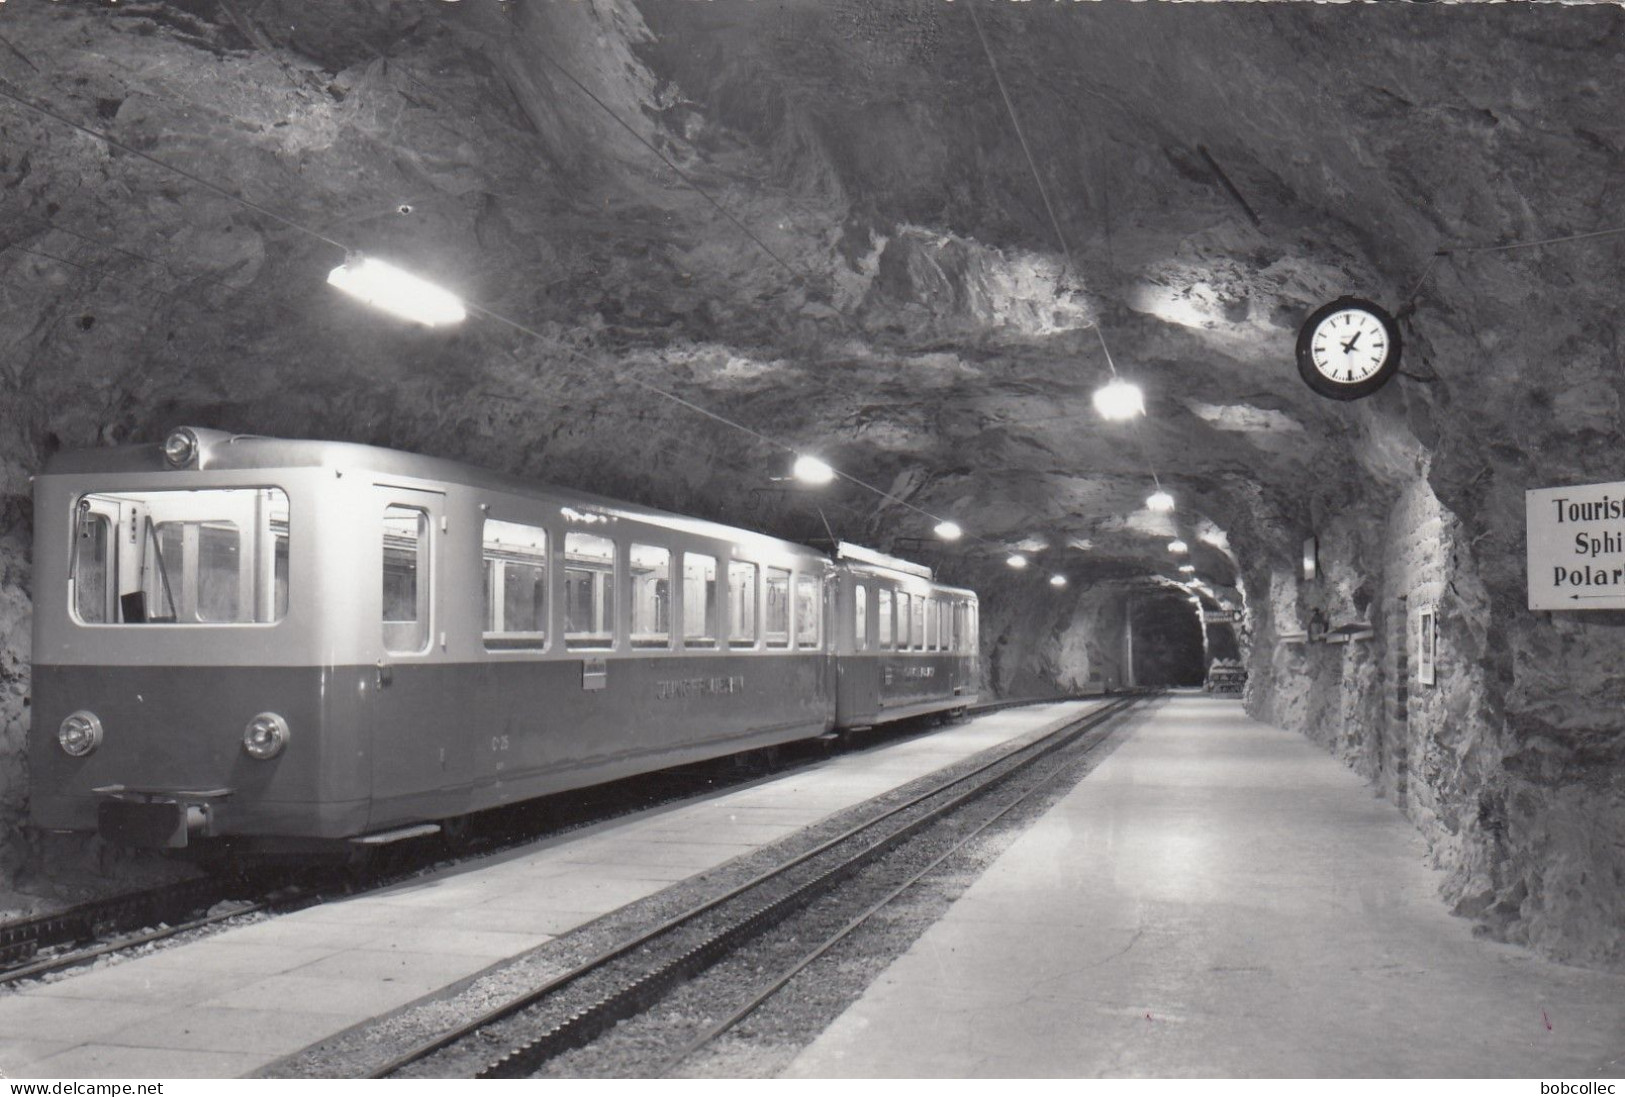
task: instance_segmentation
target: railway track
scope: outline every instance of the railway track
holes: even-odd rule
[[[662,1031],[658,1038],[670,1046],[673,1025],[659,1019],[660,1005],[679,988],[713,1010],[722,997],[699,989],[708,972],[727,966],[768,971],[749,994],[732,993],[725,1014],[685,1034],[656,1073],[667,1073],[750,1016],[803,971],[978,835],[1019,806],[1062,767],[1108,738],[1118,716],[1144,698],[1119,697],[1043,739],[1025,744],[912,794],[788,861],[606,949],[591,958],[376,1066],[367,1077],[528,1077],[565,1053],[580,1053],[613,1029],[639,1025]],[[778,927],[776,943],[764,945]]]
[[[175,937],[237,917],[263,911],[281,911],[316,902],[336,893],[353,894],[357,886],[353,879],[340,883],[289,886],[287,878],[261,874],[230,877],[210,876],[92,901],[59,911],[0,924],[0,987],[91,963],[102,957]],[[467,856],[487,855],[536,838],[536,834],[523,829],[496,841],[471,843]],[[584,818],[545,828],[549,834],[600,821],[619,812],[605,812],[589,799],[578,811]],[[433,865],[437,859],[426,855],[417,863],[380,875],[363,886],[376,887],[391,884]],[[1076,699],[1063,697],[998,701],[969,707],[975,715],[1027,704]],[[653,794],[655,801],[690,794],[694,791],[682,783]],[[625,810],[644,810],[651,804],[640,802]],[[233,903],[230,910],[215,910],[222,903]]]
[[[243,899],[243,895],[266,889],[249,880],[206,877],[89,902],[61,911],[0,924],[0,986],[85,964],[102,956],[160,940],[269,907],[270,899]],[[232,904],[228,911],[215,911],[222,902]]]

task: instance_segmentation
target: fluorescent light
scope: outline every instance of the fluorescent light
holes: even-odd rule
[[[1067,585],[1067,579],[1064,575],[1056,574],[1051,576],[1049,581],[1050,585],[1057,588],[1061,588]]]
[[[835,472],[829,465],[818,458],[806,455],[799,455],[794,463],[792,474],[797,480],[814,485],[824,485],[830,483],[835,477]]]
[[[1194,573],[1196,569],[1193,565],[1188,564],[1180,565],[1178,570],[1183,573]]]
[[[1184,554],[1188,552],[1188,545],[1182,540],[1177,539],[1168,543],[1168,552],[1175,554]]]
[[[1026,557],[1018,552],[1009,556],[1006,562],[1009,567],[1016,569],[1021,569],[1026,567],[1028,562]]]
[[[1158,490],[1146,499],[1146,507],[1154,513],[1171,513],[1175,508],[1176,504],[1172,495],[1162,490]]]
[[[949,541],[959,540],[963,532],[958,524],[950,520],[944,520],[934,527],[934,534],[942,539]]]
[[[466,317],[466,309],[457,297],[445,290],[380,260],[359,256],[332,270],[327,280],[330,284],[367,303],[403,319],[433,326],[462,322]]]
[[[1096,410],[1103,417],[1110,420],[1122,420],[1145,414],[1143,394],[1138,386],[1120,379],[1115,379],[1094,393],[1093,399]]]

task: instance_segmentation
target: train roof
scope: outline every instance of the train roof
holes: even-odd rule
[[[189,431],[198,443],[195,469],[204,471],[306,468],[365,469],[376,475],[397,476],[524,495],[544,492],[560,501],[698,535],[736,541],[746,538],[829,559],[830,554],[802,544],[743,529],[493,471],[449,459],[426,456],[388,448],[348,442],[278,438],[237,434],[203,428],[176,428]],[[178,471],[166,460],[162,442],[61,451],[48,458],[41,476]]]

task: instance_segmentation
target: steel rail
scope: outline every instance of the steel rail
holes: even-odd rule
[[[653,1077],[670,1077],[677,1066],[733,1028],[777,994],[798,975],[867,923],[904,893],[931,875],[942,865],[1006,816],[1052,784],[1063,770],[1058,770],[1045,777],[993,814],[959,836],[950,847],[893,887],[774,978],[762,986],[748,1001],[689,1041],[679,1052],[668,1057],[654,1073]],[[1104,736],[1086,748],[1085,753],[1091,752],[1105,740]]]
[[[375,1067],[365,1077],[386,1078],[536,1005],[587,976],[604,970],[608,965],[695,922],[702,917],[762,887],[785,879],[787,874],[890,820],[1018,758],[1008,772],[1023,768],[1141,700],[1140,694],[1115,698],[1041,739],[1013,748],[963,774],[940,783],[848,829],[793,858],[593,956],[582,963]],[[517,1050],[487,1065],[481,1077],[510,1076],[540,1052],[542,1059],[590,1037],[589,1028],[618,1019],[641,998],[659,989],[662,977],[649,973],[630,981],[591,1007],[579,1011],[529,1044],[530,1051]],[[804,889],[799,889],[754,911],[728,929],[668,964],[667,979],[710,963],[738,939],[748,935],[791,906],[804,902]],[[926,822],[921,819],[858,855],[876,855]],[[829,883],[857,867],[850,861],[819,876],[814,883]],[[982,793],[986,784],[974,785],[960,800]]]

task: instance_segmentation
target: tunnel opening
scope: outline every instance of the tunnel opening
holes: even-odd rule
[[[1201,685],[1206,669],[1203,633],[1197,609],[1183,593],[1136,598],[1131,608],[1134,683],[1142,687],[1151,688]]]

